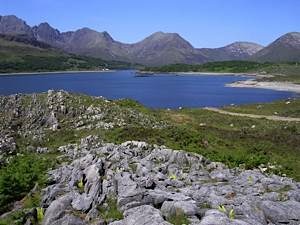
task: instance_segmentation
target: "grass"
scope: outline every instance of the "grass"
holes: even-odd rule
[[[231,167],[241,166],[247,169],[256,168],[262,164],[267,165],[276,165],[275,169],[268,172],[289,176],[300,182],[300,123],[282,122],[225,115],[201,109],[161,110],[154,110],[146,108],[133,100],[123,100],[110,102],[81,95],[70,95],[67,99],[67,107],[89,106],[93,105],[106,110],[108,116],[103,119],[107,122],[113,121],[121,117],[125,119],[126,125],[106,130],[99,128],[77,130],[72,128],[73,120],[61,115],[61,129],[57,131],[47,131],[44,139],[36,141],[29,137],[24,138],[15,134],[18,151],[21,155],[15,156],[12,161],[0,169],[0,207],[2,212],[10,209],[10,203],[23,199],[37,182],[41,188],[45,185],[46,171],[57,163],[58,147],[70,143],[80,143],[80,139],[89,135],[97,135],[107,142],[120,143],[130,140],[144,141],[150,144],[164,145],[170,148],[199,153],[213,161],[220,161]],[[227,110],[246,113],[261,114],[271,114],[276,110],[278,115],[298,117],[300,106],[300,100],[290,100],[288,105],[285,100],[262,105],[258,109],[258,104],[224,108]],[[116,199],[111,197],[106,200],[107,207],[98,209],[103,217],[107,220],[117,220],[123,217],[117,206]],[[39,208],[39,192],[24,199],[24,208]],[[28,153],[27,146],[39,147],[48,147],[50,153],[44,154]],[[31,100],[27,96],[21,101],[25,108],[31,106]],[[162,120],[164,126],[153,128],[152,124]],[[37,96],[37,101],[45,102],[45,94]],[[182,218],[174,218],[174,224],[179,224]],[[140,120],[147,118],[150,122],[141,124]],[[5,118],[5,113],[1,112],[0,116]],[[133,171],[137,165],[131,165]],[[177,179],[173,174],[170,179]]]
[[[28,138],[18,138],[18,146],[24,149],[29,145],[38,146],[45,146],[54,151],[60,146],[69,143],[79,143],[80,139],[91,134],[99,136],[108,142],[119,143],[130,140],[144,141],[153,144],[164,145],[170,148],[184,150],[201,154],[214,161],[220,161],[231,167],[235,167],[243,164],[244,167],[249,169],[257,167],[262,164],[272,164],[282,166],[274,173],[285,174],[294,178],[300,181],[300,124],[295,122],[282,122],[225,115],[201,109],[165,110],[153,110],[146,108],[135,101],[129,100],[123,100],[108,102],[82,95],[71,95],[68,99],[67,103],[68,107],[88,106],[93,105],[104,109],[108,109],[108,114],[104,121],[109,122],[121,116],[125,118],[126,125],[107,130],[99,129],[86,130],[88,129],[77,130],[70,127],[72,121],[68,122],[68,118],[61,118],[64,122],[60,130],[46,133],[47,138],[40,142],[34,143]],[[287,100],[291,103],[286,104],[287,101],[279,101],[274,103],[227,107],[225,109],[231,111],[247,113],[273,115],[275,110],[279,115],[284,116],[298,117],[300,108],[300,100]],[[154,128],[150,125],[158,121],[162,121],[167,125],[158,128]],[[139,123],[142,118],[149,118],[150,123],[144,124]],[[132,117],[132,114],[140,116]]]
[[[179,111],[169,111],[163,110],[156,112],[160,118],[169,122],[170,126],[160,129],[133,126],[131,127],[118,128],[100,133],[106,141],[120,143],[127,140],[134,140],[145,141],[151,144],[165,145],[174,149],[180,149],[201,154],[214,161],[221,161],[233,168],[242,164],[249,169],[257,167],[261,164],[278,164],[282,166],[276,173],[286,174],[298,180],[300,179],[300,137],[300,127],[299,123],[278,122],[261,119],[252,119],[219,114],[200,109],[186,109]],[[203,127],[201,123],[207,124]],[[233,128],[230,124],[234,124]],[[255,128],[251,127],[255,124]]]
[[[169,218],[167,218],[167,221],[172,224],[175,225],[189,225],[190,223],[185,214],[180,210],[176,210],[175,214],[173,215]]]
[[[220,62],[211,62],[203,64],[195,65],[181,64],[177,64],[167,65],[159,67],[148,67],[144,68],[144,71],[159,72],[205,72],[228,73],[254,73],[266,75],[273,75],[275,76],[262,79],[265,81],[288,81],[300,84],[300,62],[272,63],[268,62],[262,63],[250,61],[222,61]]]
[[[23,202],[23,207],[26,208],[34,208],[34,207],[36,208],[40,206],[41,200],[41,194],[40,192],[36,192],[29,196],[26,196],[26,197]]]
[[[1,218],[0,221],[0,225],[23,225],[23,219],[25,215],[25,212],[23,211],[17,211],[11,214],[11,215],[4,218]]]
[[[288,99],[290,100],[281,101],[277,101],[269,103],[261,104],[252,104],[240,106],[229,106],[224,108],[224,109],[232,112],[243,113],[253,114],[268,115],[273,115],[287,117],[296,117],[300,118],[300,100],[298,99]]]
[[[105,202],[106,204],[105,208],[104,206],[101,206],[99,209],[99,210],[101,217],[102,218],[107,222],[118,220],[119,220],[123,219],[123,215],[119,210],[117,204],[117,200],[115,196],[108,196]]]

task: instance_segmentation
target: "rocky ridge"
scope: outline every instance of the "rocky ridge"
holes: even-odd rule
[[[71,94],[65,91],[59,91],[49,90],[47,93],[27,95],[19,94],[8,96],[0,96],[0,117],[4,119],[0,123],[0,166],[12,156],[16,154],[16,139],[26,140],[27,143],[39,145],[52,133],[59,130],[63,127],[69,131],[75,130],[79,131],[84,130],[101,129],[105,130],[119,127],[123,127],[129,124],[137,124],[140,126],[155,128],[166,127],[166,122],[158,121],[154,118],[143,114],[133,108],[123,107],[102,97],[92,97],[81,95]],[[32,150],[33,146],[26,146],[27,150]]]
[[[58,149],[71,161],[56,169],[49,172],[51,185],[42,190],[42,207],[46,210],[42,225],[67,224],[99,224],[122,225],[138,225],[142,224],[163,225],[171,224],[171,219],[183,214],[188,224],[199,225],[211,225],[215,224],[230,225],[258,225],[283,224],[298,225],[300,221],[300,184],[295,182],[291,179],[274,175],[267,175],[258,170],[228,169],[224,164],[211,162],[200,155],[168,149],[163,146],[150,145],[143,142],[128,141],[120,145],[104,143],[95,136],[89,136],[75,146],[63,146]],[[104,218],[101,212],[110,210],[108,200],[114,198],[118,207],[124,219]]]
[[[37,41],[45,43],[53,47],[61,49],[69,53],[101,58],[105,60],[115,60],[152,66],[179,63],[196,64],[220,60],[238,60],[247,59],[263,47],[254,43],[235,43],[221,48],[211,49],[199,49],[194,47],[187,41],[177,33],[172,33],[156,32],[136,43],[130,44],[120,42],[115,40],[106,32],[100,32],[87,28],[82,28],[74,31],[62,32],[52,27],[47,23],[42,23],[33,27],[28,26],[25,21],[14,16],[4,16],[0,18],[0,34],[27,35],[36,39]]]

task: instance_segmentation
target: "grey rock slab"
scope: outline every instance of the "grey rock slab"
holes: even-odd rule
[[[275,224],[284,224],[295,225],[299,225],[300,221],[300,202],[292,201],[281,202],[263,201],[261,205],[261,209],[264,213],[268,220],[269,220]]]
[[[160,211],[149,205],[144,205],[142,206],[136,207],[128,210],[124,212],[124,214],[125,218],[123,219],[121,224],[124,225],[172,225],[164,220]]]
[[[59,219],[56,221],[50,224],[53,225],[86,225],[86,222],[85,222],[79,218],[74,216],[75,215],[65,215],[63,218]]]
[[[201,225],[250,225],[249,223],[239,220],[233,219],[229,219],[227,215],[217,210],[211,209],[213,210],[209,210],[204,214],[206,215],[202,218],[200,223],[198,224]]]
[[[196,202],[192,200],[188,201],[166,201],[162,204],[161,211],[163,215],[167,218],[171,218],[172,216],[176,215],[176,213],[180,211],[181,212],[187,216],[193,216],[197,214],[198,209],[196,205]]]
[[[43,220],[42,225],[51,225],[57,220],[63,217],[66,209],[70,206],[72,200],[72,196],[69,194],[70,195],[66,195],[62,196],[56,200],[53,201],[47,209]]]

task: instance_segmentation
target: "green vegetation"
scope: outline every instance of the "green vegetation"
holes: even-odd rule
[[[33,193],[30,195],[25,197],[24,201],[23,202],[23,207],[26,208],[30,208],[39,207],[40,205],[41,199],[41,195],[40,191],[38,192]]]
[[[144,68],[145,72],[149,71],[150,72],[205,72],[228,73],[255,73],[265,75],[274,75],[274,77],[263,78],[263,80],[268,81],[288,81],[296,83],[300,83],[300,62],[272,63],[268,63],[270,62],[263,63],[247,61],[224,61],[222,62],[212,62],[198,65],[178,64],[168,65],[160,67],[148,67]]]
[[[117,205],[117,201],[116,197],[112,196],[108,196],[106,200],[106,207],[103,207],[99,208],[99,210],[101,217],[102,218],[107,222],[118,220],[119,220],[123,219],[123,215],[119,210]]]
[[[36,207],[37,213],[37,219],[39,223],[41,223],[44,217],[44,209],[39,207],[37,209]]]
[[[169,126],[165,128],[155,129],[144,127],[131,126],[122,128],[118,128],[100,133],[108,141],[119,143],[128,140],[136,140],[145,141],[149,143],[163,145],[175,149],[180,149],[201,154],[214,161],[219,161],[223,162],[231,167],[234,167],[242,165],[248,169],[257,167],[262,164],[266,165],[270,163],[275,165],[279,165],[276,170],[270,172],[286,174],[299,180],[300,176],[299,158],[300,154],[299,148],[300,144],[299,133],[300,135],[300,124],[293,122],[279,122],[262,119],[255,119],[225,115],[200,109],[185,109],[181,110],[171,110],[149,111],[148,114],[155,114],[159,120],[168,121]],[[300,100],[293,100],[293,107],[300,107]],[[240,106],[241,109],[245,106]]]
[[[14,41],[10,41],[0,36],[0,73],[23,72],[32,72],[55,71],[62,71],[69,70],[73,71],[80,70],[100,70],[104,68],[115,69],[126,68],[130,68],[133,66],[131,64],[122,62],[114,61],[105,61],[100,59],[82,56],[78,56],[70,54],[67,54],[52,48],[44,46],[35,46],[21,42]]]
[[[18,211],[14,212],[10,215],[4,218],[1,218],[0,221],[0,225],[23,225],[24,223],[23,224],[23,219],[25,215],[25,212],[23,211]]]
[[[78,181],[77,186],[82,194],[84,191],[84,186],[83,179],[82,178]]]
[[[224,205],[219,205],[218,208],[219,211],[227,215],[228,215],[229,219],[233,220],[234,218],[235,220],[235,214],[234,209],[230,209],[228,213],[228,211]]]
[[[169,218],[167,218],[168,222],[175,225],[186,225],[190,224],[190,223],[186,216],[182,210],[176,210],[175,214],[173,215]]]
[[[269,103],[259,104],[253,104],[238,106],[229,106],[224,108],[225,110],[233,112],[242,113],[252,114],[269,115],[273,115],[287,117],[296,117],[300,118],[300,107],[299,100],[297,99],[288,99],[290,100],[281,101],[277,101]]]
[[[203,64],[187,65],[189,64],[177,64],[167,65],[160,67],[147,67],[143,70],[145,71],[162,72],[214,72],[235,73],[242,73],[251,71],[255,71],[268,66],[273,65],[270,63],[262,63],[246,61],[224,61],[222,62],[211,62]]]
[[[39,208],[40,196],[39,191],[29,196],[27,194],[37,182],[41,188],[45,185],[47,169],[60,162],[63,158],[57,159],[57,148],[68,143],[79,143],[81,138],[91,135],[97,135],[107,142],[120,143],[130,140],[144,141],[150,144],[164,145],[173,149],[178,149],[201,154],[213,161],[220,161],[231,167],[242,167],[247,169],[256,168],[263,164],[267,167],[272,164],[268,172],[292,177],[299,181],[300,177],[300,123],[294,122],[283,122],[226,115],[202,109],[160,110],[149,109],[131,100],[107,101],[82,95],[68,95],[66,102],[66,107],[90,106],[99,107],[103,110],[107,109],[107,116],[101,120],[107,122],[114,121],[114,119],[125,118],[125,125],[120,127],[116,126],[111,129],[96,128],[79,130],[72,128],[74,118],[63,117],[63,115],[58,115],[61,124],[61,129],[56,131],[46,131],[44,139],[40,140],[15,135],[19,155],[14,157],[8,164],[0,169],[0,206],[2,212],[10,208],[11,203],[22,199],[24,209]],[[258,110],[258,104],[232,107],[226,107],[226,110],[257,114],[273,114],[275,109],[280,116],[288,116],[299,117],[300,100],[294,98],[293,100],[283,101],[260,105]],[[107,199],[108,207],[99,209],[104,219],[120,219],[122,215],[117,208],[116,200],[112,197]],[[48,147],[51,153],[44,154],[28,153],[27,146],[39,147]],[[27,96],[20,100],[25,107],[31,106],[31,101]],[[45,94],[37,95],[37,101],[45,102]],[[153,128],[153,124],[161,120],[164,125]],[[80,179],[77,184],[78,188],[82,188],[84,181]],[[171,179],[179,179],[173,174],[169,174]],[[253,184],[253,178],[249,177],[248,182]],[[21,213],[17,213],[10,216],[15,218]],[[132,164],[132,169],[136,171],[136,165]],[[140,120],[149,121],[141,123]],[[172,222],[177,220],[181,221],[180,217]]]
[[[17,138],[18,145],[24,148],[29,145],[36,146],[45,146],[52,150],[56,150],[60,146],[69,143],[78,143],[80,139],[91,134],[101,136],[106,142],[120,143],[130,140],[144,141],[153,144],[164,145],[173,149],[180,149],[201,154],[214,161],[219,161],[224,163],[231,167],[243,166],[248,169],[255,168],[262,164],[267,165],[276,165],[275,169],[268,171],[280,174],[285,174],[294,178],[300,181],[300,124],[295,122],[283,122],[226,115],[201,109],[163,110],[153,110],[146,108],[134,101],[128,100],[115,101],[107,103],[100,99],[94,99],[87,96],[76,95],[69,98],[68,104],[73,107],[77,107],[77,102],[73,99],[79,99],[78,104],[87,106],[92,105],[104,108],[111,107],[109,118],[104,119],[108,122],[121,115],[129,115],[132,111],[142,115],[141,118],[151,118],[151,121],[163,121],[168,125],[157,128],[152,128],[150,124],[142,126],[138,121],[138,117],[126,116],[126,125],[109,129],[76,130],[69,127],[70,125],[65,118],[61,129],[57,131],[47,133],[47,139],[33,143],[30,139]],[[288,116],[299,117],[300,100],[294,99],[288,104],[284,101],[261,105],[262,114],[273,114],[274,106],[279,115]],[[261,112],[257,110],[255,105],[232,107],[235,111],[257,114]],[[51,156],[55,159],[55,153]]]
[[[169,175],[169,179],[174,180],[178,179],[176,178],[178,177],[174,174],[170,174],[172,175]]]
[[[0,169],[0,212],[5,211],[10,205],[13,201],[20,200],[33,188],[36,183],[42,186],[45,184],[46,180],[45,172],[51,165],[45,158],[36,156],[35,154],[27,154],[25,155],[17,156],[6,166]],[[27,206],[34,204],[36,203],[30,203],[26,202]]]
[[[227,210],[224,205],[219,205],[218,208],[219,211],[226,214],[227,212]]]
[[[231,220],[235,219],[235,213],[233,209],[232,208],[229,212],[228,216]]]

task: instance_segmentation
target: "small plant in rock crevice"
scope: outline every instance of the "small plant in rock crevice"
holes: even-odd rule
[[[235,214],[234,209],[230,209],[228,213],[228,211],[224,205],[219,205],[218,208],[219,211],[227,215],[229,218],[230,219],[232,220],[235,219]]]
[[[121,211],[119,209],[117,204],[117,200],[115,196],[108,196],[106,199],[104,204],[99,208],[99,212],[102,218],[107,222],[118,220],[119,220],[123,219],[123,215]]]
[[[84,192],[84,187],[83,178],[82,178],[78,181],[77,186],[79,190],[81,194],[82,193]]]
[[[168,222],[174,225],[189,225],[190,223],[185,214],[182,210],[177,209],[173,215],[168,218],[167,219]]]
[[[176,178],[178,177],[174,174],[170,174],[172,175],[169,175],[169,179],[174,180],[178,179]]]
[[[228,216],[231,220],[235,219],[235,213],[233,209],[232,208],[229,212]]]
[[[44,217],[44,209],[40,207],[38,207],[37,209],[36,207],[37,215],[37,220],[40,224],[41,223]]]

